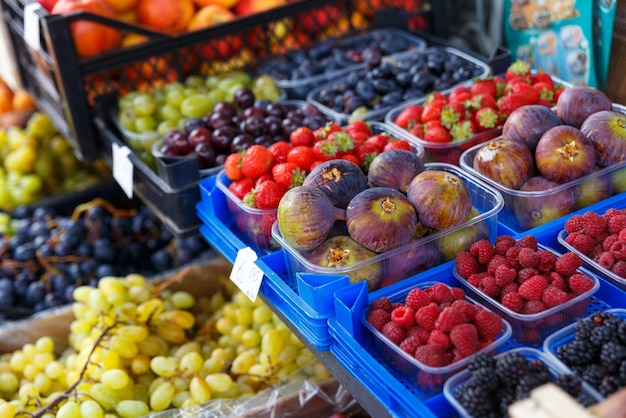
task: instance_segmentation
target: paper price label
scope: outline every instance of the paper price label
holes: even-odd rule
[[[39,17],[37,12],[43,8],[40,3],[35,1],[27,4],[24,9],[24,38],[28,45],[35,50],[40,50],[40,36]]]
[[[128,157],[132,151],[126,146],[118,146],[115,142],[112,146],[112,173],[114,178],[128,197],[131,200],[133,196],[133,167],[132,163]]]
[[[252,301],[256,301],[260,288],[264,274],[263,272],[255,263],[258,257],[258,256],[249,246],[238,251],[230,276],[231,281]]]

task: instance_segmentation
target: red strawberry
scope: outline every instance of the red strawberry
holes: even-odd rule
[[[499,112],[495,109],[489,108],[483,108],[478,111],[475,116],[474,120],[478,131],[483,131],[495,128],[501,125],[501,121]]]
[[[455,88],[449,93],[448,98],[448,103],[461,102],[461,103],[469,99],[472,95],[469,88],[463,85]]]
[[[267,173],[265,173],[259,177],[258,177],[254,183],[254,185],[255,187],[259,185],[265,181],[272,180],[274,180],[271,172]]]
[[[269,146],[269,151],[274,155],[275,163],[281,163],[287,161],[287,156],[288,152],[292,149],[292,145],[285,141],[277,141]]]
[[[440,100],[435,100],[425,105],[422,113],[421,118],[422,123],[425,123],[431,120],[439,120],[442,110],[445,105],[445,102]]]
[[[372,136],[366,140],[365,144],[372,144],[375,148],[378,153],[382,153],[385,147],[389,141],[390,137],[388,134],[384,134],[380,133],[382,134],[377,134]]]
[[[373,143],[366,143],[357,150],[356,155],[359,160],[359,165],[365,173],[368,171],[370,163],[379,153]]]
[[[260,145],[255,144],[247,148],[243,155],[241,162],[241,170],[244,175],[253,179],[256,179],[262,175],[270,171],[274,164],[274,156],[268,149]]]
[[[245,177],[241,179],[233,182],[228,186],[229,190],[235,194],[238,198],[243,200],[244,196],[251,191],[254,186],[253,180],[248,177]]]
[[[522,83],[517,83],[512,86],[512,91],[511,89],[512,94],[517,94],[526,97],[529,104],[537,104],[540,98],[540,93],[532,86],[528,84]]]
[[[312,164],[316,159],[312,148],[305,146],[299,146],[293,148],[287,155],[287,162],[294,162],[302,171],[310,172],[310,168]]]
[[[430,103],[434,101],[442,101],[444,104],[448,102],[448,99],[443,93],[439,92],[432,92],[427,95],[424,103],[426,104]]]
[[[393,149],[402,149],[404,150],[411,151],[411,146],[407,141],[398,139],[391,139],[385,146],[383,150],[384,151],[385,151]]]
[[[476,128],[473,121],[469,120],[461,120],[450,129],[450,133],[453,141],[458,141],[470,138],[476,134]]]
[[[286,188],[273,181],[269,180],[257,186],[253,190],[254,207],[264,210],[277,208],[282,196],[286,193]]]
[[[407,107],[400,112],[396,117],[394,121],[395,124],[404,129],[409,130],[414,126],[421,123],[421,117],[423,110],[423,106],[418,104],[407,106]]]
[[[360,163],[359,159],[356,155],[352,154],[346,154],[341,157],[341,158],[352,162],[359,167]]]
[[[342,127],[337,124],[333,122],[328,122],[326,125],[314,131],[315,140],[317,141],[325,139],[333,132],[342,131]]]
[[[481,94],[482,95],[487,95],[492,97],[495,99],[497,96],[497,89],[496,82],[494,78],[485,78],[483,79],[475,79],[473,83],[470,88],[471,95],[474,96]]]
[[[547,73],[541,70],[538,70],[531,78],[532,84],[539,83],[546,83],[550,85],[550,89],[551,91],[554,87],[554,82],[550,74]]]
[[[234,153],[229,155],[226,159],[224,164],[224,168],[225,174],[228,179],[232,181],[236,181],[242,179],[244,176],[241,170],[242,154],[240,153]]]
[[[531,68],[529,63],[525,61],[518,60],[511,64],[507,69],[505,73],[505,78],[507,81],[515,76],[521,76],[526,78],[530,80],[531,78]]]
[[[298,165],[292,162],[286,162],[277,164],[272,168],[272,172],[273,180],[277,183],[286,188],[289,188],[301,185],[306,177],[306,172],[300,169]]]
[[[425,131],[423,139],[427,142],[442,143],[447,143],[452,141],[452,137],[448,131],[442,126],[435,126],[430,128]]]
[[[417,124],[415,124],[409,131],[411,134],[415,136],[415,137],[422,138],[424,137],[424,131],[425,133],[424,125],[421,123]]]
[[[449,130],[454,125],[458,122],[465,117],[465,109],[463,103],[460,103],[449,103],[443,107],[441,111],[440,118],[441,123],[445,128]]]
[[[501,97],[503,96],[506,84],[506,80],[503,78],[498,76],[494,76],[493,79],[496,86],[496,99]]]
[[[349,152],[354,149],[354,142],[352,137],[349,133],[345,132],[334,132],[328,136],[328,140],[336,144],[338,149],[341,154]]]
[[[540,100],[544,100],[553,103],[554,99],[553,87],[547,83],[539,81],[541,82],[532,83],[532,87],[539,93]]]
[[[343,130],[352,136],[356,133],[361,133],[367,135],[367,136],[371,136],[372,134],[370,126],[365,122],[363,121],[354,121],[349,123],[349,125],[344,128],[345,129]]]
[[[514,110],[522,106],[529,104],[527,98],[523,96],[516,94],[508,94],[501,98],[498,102],[498,108],[501,113],[507,116],[511,114]]]
[[[554,89],[553,92],[554,96],[553,101],[555,103],[557,102],[560,95],[564,90],[564,88],[562,85],[558,84]]]
[[[336,143],[328,139],[315,142],[314,146],[312,148],[316,159],[322,162],[337,158],[339,157],[340,153],[339,149]]]
[[[497,102],[494,96],[487,95],[483,94],[480,94],[473,96],[471,100],[467,103],[470,108],[474,109],[479,110],[483,108],[490,108],[497,109]]]
[[[314,142],[315,138],[312,130],[305,126],[300,126],[291,133],[289,138],[292,146],[298,146],[302,145],[307,146],[312,146]]]

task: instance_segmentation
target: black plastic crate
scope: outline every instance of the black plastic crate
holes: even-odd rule
[[[132,90],[146,91],[167,81],[182,80],[191,74],[209,75],[251,66],[258,59],[299,47],[304,42],[312,42],[330,36],[338,36],[371,27],[393,27],[413,30],[420,29],[440,35],[437,30],[443,27],[441,14],[446,9],[442,2],[429,2],[422,0],[381,0],[374,2],[359,0],[330,1],[326,0],[301,0],[260,13],[241,17],[223,24],[174,36],[156,32],[141,26],[126,23],[85,12],[78,12],[65,15],[50,15],[41,10],[35,12],[40,46],[34,50],[26,40],[24,26],[24,9],[31,0],[0,0],[5,20],[16,55],[19,72],[24,86],[36,99],[41,109],[49,115],[61,133],[71,141],[79,158],[87,161],[99,156],[99,133],[92,122],[95,97],[115,91],[122,93]],[[73,45],[70,24],[80,20],[92,21],[130,33],[145,35],[149,40],[140,44],[108,51],[91,57],[79,58]]]

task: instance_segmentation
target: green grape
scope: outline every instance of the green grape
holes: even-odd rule
[[[46,395],[50,393],[50,391],[52,384],[51,380],[45,373],[41,373],[36,374],[33,380],[32,379],[33,383],[37,388],[42,395]]]
[[[163,310],[163,300],[156,298],[151,298],[142,303],[138,305],[137,310],[137,320],[140,322],[147,322],[149,318],[153,318],[158,316]]]
[[[192,352],[200,354],[201,348],[200,342],[192,340],[185,343],[177,347],[173,347],[173,351],[172,355],[178,362],[187,354]]]
[[[137,305],[132,302],[125,302],[120,305],[115,307],[115,316],[119,321],[124,322],[128,322],[135,319],[137,310]]]
[[[102,408],[96,401],[88,399],[81,402],[80,405],[80,412],[82,417],[104,418],[104,412]]]
[[[25,403],[32,398],[37,398],[40,396],[39,392],[37,388],[34,384],[30,383],[26,383],[20,385],[18,392],[18,396],[19,400]]]
[[[248,329],[242,334],[241,339],[241,343],[247,347],[251,348],[259,346],[259,345],[261,341],[261,337],[257,330],[252,329]]]
[[[23,372],[24,368],[26,365],[28,361],[25,356],[23,352],[24,351],[19,350],[12,352],[9,362],[10,366],[13,371],[19,372]]]
[[[145,326],[139,325],[124,325],[117,330],[117,335],[121,337],[129,340],[134,342],[138,342],[144,340],[148,335],[148,330]]]
[[[53,153],[46,148],[39,148],[37,152],[37,157],[34,164],[34,172],[39,176],[44,179],[54,180],[56,176],[56,160]]]
[[[81,414],[80,407],[76,402],[72,401],[66,401],[58,410],[56,416],[58,418],[81,418]]]
[[[147,93],[139,93],[132,99],[132,107],[133,111],[137,117],[153,115],[155,111],[157,106],[156,99]]]
[[[198,372],[202,369],[204,361],[202,357],[199,353],[195,352],[189,352],[184,355],[180,360],[179,364],[182,371],[189,372]]]
[[[161,107],[165,102],[167,92],[164,88],[160,87],[156,87],[152,92],[152,95],[155,101],[156,105],[157,108]]]
[[[122,96],[118,101],[118,107],[122,110],[132,110],[133,108],[133,101],[135,97],[139,95],[139,92],[133,91]]]
[[[218,89],[213,89],[215,90],[212,90],[207,93],[207,97],[214,103],[217,103],[222,101],[226,101],[227,95],[227,91]]]
[[[180,111],[183,117],[190,118],[201,118],[209,113],[213,107],[215,103],[211,101],[211,99],[205,95],[196,93],[187,96],[182,102],[180,107]]]
[[[252,79],[250,75],[244,72],[234,72],[229,74],[225,77],[233,82],[239,83],[245,86],[249,86],[252,82]]]
[[[217,76],[207,76],[205,80],[205,86],[211,90],[217,89],[217,87],[221,79]]]
[[[189,292],[183,291],[177,291],[172,294],[171,298],[174,309],[191,309],[195,304],[195,296]]]
[[[41,112],[35,112],[28,118],[25,129],[26,134],[33,137],[43,139],[48,139],[52,137],[58,131],[54,125],[47,115]]]
[[[211,391],[216,392],[225,392],[231,389],[232,385],[234,384],[232,379],[230,375],[226,373],[211,373],[204,378],[209,387]]]
[[[33,365],[42,370],[47,366],[47,364],[54,360],[54,355],[50,352],[38,352],[34,357],[32,361]]]
[[[3,399],[0,399],[0,415],[1,417],[12,418],[15,416],[17,409],[16,405],[13,404]]]
[[[168,104],[164,104],[159,110],[159,115],[163,121],[172,122],[177,122],[182,116],[179,110],[179,106],[175,106]]]
[[[192,76],[188,76],[185,80],[185,86],[189,87],[198,88],[204,86],[205,81],[203,77],[198,75],[190,75]]]
[[[274,359],[277,359],[284,346],[282,333],[279,330],[275,329],[271,330],[264,334],[261,340],[261,351],[266,354],[270,356]]]
[[[132,340],[128,338],[123,337],[119,335],[114,335],[110,340],[110,345],[111,349],[115,351],[119,356],[123,358],[130,359],[134,358],[139,353],[139,349],[136,343]]]
[[[247,373],[251,366],[257,362],[256,357],[253,353],[245,352],[240,354],[233,360],[231,368],[231,372],[235,374],[242,374]]]
[[[252,320],[254,324],[259,325],[271,322],[272,320],[272,311],[268,306],[264,305],[259,306],[255,307],[252,313]]]
[[[0,233],[4,234],[5,235],[12,235],[10,234],[11,228],[11,217],[8,213],[4,212],[0,212]],[[0,201],[0,208],[4,206],[2,204]],[[1,184],[0,187],[1,189]]]
[[[173,121],[163,121],[158,124],[156,131],[159,135],[160,136],[164,136],[168,132],[178,127],[178,123]]]
[[[225,335],[230,333],[230,331],[235,325],[232,320],[229,319],[223,316],[219,318],[218,318],[215,324],[215,329],[220,333]]]
[[[150,411],[149,406],[145,402],[136,400],[122,400],[116,407],[116,412],[123,418],[138,418],[147,415]]]
[[[124,370],[120,369],[111,369],[103,372],[100,379],[103,384],[110,388],[114,390],[118,390],[127,387],[130,383],[130,379],[128,375]]]
[[[207,382],[202,378],[198,376],[194,376],[191,380],[189,384],[189,392],[191,396],[196,402],[201,403],[206,402],[210,400],[212,395],[211,390]]]
[[[140,354],[131,360],[131,371],[136,375],[142,375],[146,373],[150,370],[150,358],[144,354]]]
[[[177,392],[174,396],[172,400],[172,405],[177,408],[182,408],[188,400],[190,397],[190,392],[188,391],[180,391],[182,392]]]
[[[91,388],[89,392],[90,396],[102,406],[106,410],[114,408],[120,401],[120,400],[115,391],[110,388],[102,383],[95,383]]]
[[[18,390],[19,385],[19,381],[17,377],[14,373],[8,371],[0,373],[0,391],[6,393],[12,393]]]
[[[237,320],[238,323],[243,325],[246,326],[250,326],[252,323],[252,308],[248,306],[242,306],[238,308],[237,308],[235,313]]]
[[[144,116],[137,116],[135,120],[135,131],[139,133],[143,133],[152,132],[156,130],[158,123],[154,116],[150,115],[146,115]]]
[[[150,367],[153,372],[159,376],[165,377],[169,377],[174,376],[177,371],[177,364],[171,359],[167,357],[163,356],[157,356],[152,358],[150,362]]]
[[[42,177],[36,174],[26,174],[21,177],[18,183],[18,187],[20,187],[24,192],[35,196],[42,191],[43,187],[43,181]]]
[[[55,360],[47,364],[44,370],[45,373],[49,378],[54,379],[60,379],[64,374],[64,368],[62,364],[58,361]]]
[[[25,145],[15,149],[5,156],[4,163],[4,168],[9,172],[24,174],[32,173],[34,168],[34,164],[37,158],[37,148]]]
[[[163,382],[151,393],[149,403],[152,410],[157,411],[161,411],[169,408],[170,405],[175,394],[175,388],[173,384],[169,382]]]

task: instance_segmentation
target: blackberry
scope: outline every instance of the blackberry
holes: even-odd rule
[[[483,352],[473,356],[469,364],[468,365],[468,369],[473,372],[480,369],[488,369],[495,370],[496,362],[495,358]]]
[[[480,368],[480,369],[473,371],[471,377],[468,381],[467,384],[471,386],[477,386],[482,387],[491,392],[495,392],[498,388],[500,384],[498,377],[496,375],[494,370],[486,368]]]
[[[577,397],[575,398],[577,402],[583,406],[583,407],[587,408],[597,403],[597,400],[585,392],[581,391]]]
[[[546,364],[542,360],[536,359],[529,362],[527,370],[527,374],[531,375],[536,376],[540,379],[546,382],[551,381],[552,375]]]
[[[500,409],[499,411],[502,417],[508,417],[508,408],[511,404],[515,402],[516,398],[516,391],[514,386],[505,385],[501,385],[496,395],[496,398],[499,399],[499,405]]]
[[[601,383],[598,389],[602,396],[607,397],[617,391],[620,387],[619,377],[609,375],[604,378]]]
[[[623,361],[620,366],[618,373],[622,386],[626,386],[626,361]]]
[[[501,382],[515,386],[526,372],[528,365],[527,359],[521,354],[516,352],[512,353],[509,352],[497,359],[496,366],[496,373]]]
[[[584,371],[581,375],[581,378],[597,389],[599,388],[603,380],[607,376],[607,372],[600,364],[591,364],[586,367]]]
[[[599,359],[601,364],[606,367],[608,371],[615,371],[619,370],[622,361],[626,360],[626,346],[613,342],[609,342],[602,346]]]
[[[590,338],[592,330],[599,325],[594,323],[592,319],[586,318],[578,321],[575,326],[575,338],[578,339],[588,340]]]
[[[530,391],[542,385],[551,381],[551,376],[544,376],[531,374],[527,374],[522,376],[516,388],[516,399],[519,400],[524,399],[530,396]]]
[[[570,366],[579,365],[583,365],[591,363],[596,359],[599,348],[591,344],[586,340],[574,340],[569,343],[562,345],[557,348],[557,357],[567,365]]]
[[[483,388],[465,384],[458,387],[455,393],[455,397],[460,404],[465,408],[469,415],[477,417],[486,417],[495,412],[499,412],[496,408],[496,403],[494,398],[491,393]]]
[[[621,320],[618,329],[618,333],[620,341],[625,344],[626,344],[626,320]]]
[[[616,319],[605,319],[602,325],[597,327],[592,330],[589,339],[589,341],[597,347],[601,347],[605,344],[618,339],[619,332],[619,328],[620,324]]]
[[[575,398],[580,394],[582,385],[581,379],[576,376],[571,374],[563,374],[558,376],[554,379],[554,383],[574,398]]]

